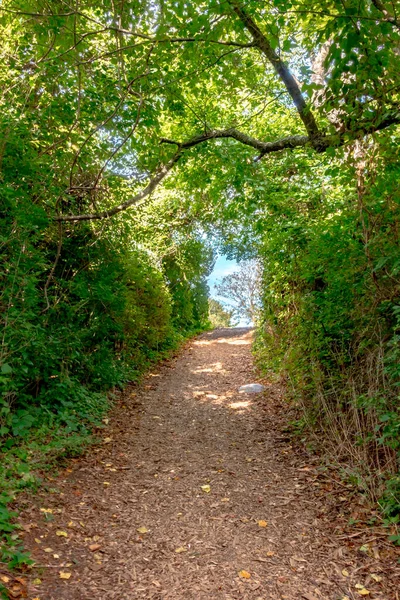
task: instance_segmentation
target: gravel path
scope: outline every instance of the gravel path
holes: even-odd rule
[[[376,541],[368,542],[371,532],[348,531],[336,485],[317,470],[317,460],[292,445],[282,432],[285,419],[280,387],[267,382],[263,394],[238,394],[238,386],[257,381],[251,357],[251,331],[245,328],[206,333],[187,345],[179,357],[162,365],[139,386],[126,390],[104,433],[104,443],[70,465],[53,484],[55,490],[37,496],[22,512],[26,543],[39,566],[31,573],[29,599],[54,600],[156,599],[161,600],[299,600],[358,599],[364,596],[389,600],[398,599],[396,572],[392,547],[387,550]],[[358,550],[363,542],[369,544],[367,552]]]

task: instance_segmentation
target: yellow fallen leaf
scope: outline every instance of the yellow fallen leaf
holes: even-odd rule
[[[137,532],[141,534],[144,534],[148,532],[148,529],[144,526],[140,526],[142,527],[137,528]]]
[[[112,442],[112,438],[111,437],[107,437],[105,438],[104,439],[104,443],[108,443]]]
[[[106,486],[109,486],[110,484],[110,483],[105,481],[102,483]]]
[[[230,500],[229,498],[225,497],[221,499],[221,502],[229,502]]]
[[[251,574],[247,571],[246,570],[242,570],[238,572],[239,577],[246,579],[247,579],[251,578]]]
[[[40,508],[40,512],[51,514],[53,513],[53,509],[49,508]]]
[[[40,585],[42,582],[43,581],[39,578],[35,578],[33,581],[33,584],[36,585]]]
[[[40,539],[36,538],[34,540],[37,544],[41,544],[42,543]]]
[[[267,527],[268,523],[267,521],[263,520],[259,520],[258,523],[259,526],[264,528]]]
[[[60,578],[63,579],[67,580],[70,579],[71,575],[71,572],[67,572],[61,571],[59,573]]]
[[[57,530],[56,533],[57,536],[62,537],[68,537],[68,535],[65,531],[59,530]]]
[[[68,523],[68,527],[72,527],[71,528],[75,527],[75,523],[74,525],[73,521],[71,521]]]
[[[10,580],[10,578],[9,577],[5,575],[1,575],[0,578],[0,580],[4,582],[4,583],[8,583]]]
[[[349,577],[349,572],[345,569],[342,570],[342,575],[345,577]]]
[[[209,493],[211,490],[211,488],[209,484],[204,484],[206,485],[202,485],[201,488],[205,493]]]
[[[40,600],[40,598],[38,597],[36,597],[31,600]]]
[[[363,586],[363,585],[358,583],[358,584],[355,585],[355,587],[360,595],[365,596],[370,594],[370,591]]]
[[[49,547],[48,548],[44,548],[44,552],[49,553],[53,552],[53,549]]]
[[[273,551],[267,551],[266,554],[267,556],[271,557],[275,555],[275,552]]]
[[[187,552],[187,548],[183,547],[179,547],[175,549],[176,554],[177,553],[180,553]]]
[[[57,559],[60,558],[59,554],[55,554],[57,553],[53,554],[53,557]]]
[[[371,576],[372,579],[377,582],[381,582],[382,580],[382,576],[380,576],[374,573],[372,573]]]

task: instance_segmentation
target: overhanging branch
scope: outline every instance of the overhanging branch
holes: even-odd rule
[[[305,135],[294,135],[270,142],[265,142],[233,128],[222,130],[210,130],[182,142],[165,138],[160,139],[160,143],[165,144],[175,145],[177,150],[170,160],[164,165],[160,166],[155,175],[150,180],[146,187],[127,201],[107,210],[97,213],[77,215],[60,215],[54,218],[55,221],[67,221],[72,222],[104,219],[115,215],[131,207],[151,194],[173,168],[183,155],[184,151],[198,145],[212,140],[231,138],[258,151],[260,155],[254,160],[259,160],[266,155],[288,149],[304,147],[308,145],[319,152],[324,152],[329,147],[340,147],[347,142],[400,123],[400,109],[387,113],[384,118],[375,123],[360,121],[359,126],[355,132],[348,131],[337,135],[321,137],[319,146],[315,148],[315,141]]]
[[[154,190],[168,174],[181,157],[182,153],[179,149],[170,160],[164,165],[160,166],[153,178],[150,179],[150,181],[145,188],[133,196],[128,200],[108,210],[103,211],[99,213],[93,213],[77,215],[60,215],[54,218],[55,221],[72,222],[94,220],[99,220],[111,217],[127,209],[136,204],[151,194]]]
[[[243,132],[239,131],[234,128],[230,128],[225,130],[211,130],[190,139],[184,142],[179,142],[164,138],[160,139],[160,143],[173,144],[182,150],[190,148],[207,141],[215,139],[228,138],[234,139],[245,145],[249,146],[259,151],[262,155],[271,153],[290,148],[305,146],[309,141],[309,137],[301,135],[294,135],[272,142],[265,142],[252,137]]]

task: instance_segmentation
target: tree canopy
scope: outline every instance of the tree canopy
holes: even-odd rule
[[[212,171],[221,154],[233,169],[285,149],[302,148],[322,153],[400,122],[398,76],[399,22],[395,7],[376,1],[360,3],[353,0],[310,3],[277,0],[268,2],[231,0],[183,3],[81,0],[75,3],[7,0],[1,6],[3,76],[3,120],[8,144],[23,134],[35,165],[44,175],[52,172],[52,193],[45,204],[52,217],[63,221],[104,218],[139,204],[153,192],[178,161],[191,178],[199,161]]]

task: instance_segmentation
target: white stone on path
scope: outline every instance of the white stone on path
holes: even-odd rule
[[[240,387],[239,388],[239,393],[260,393],[264,391],[266,387],[262,385],[257,383],[253,383],[251,384],[247,384]]]

